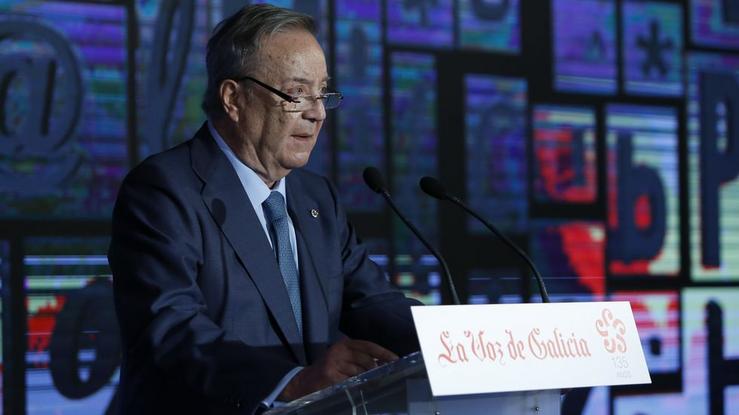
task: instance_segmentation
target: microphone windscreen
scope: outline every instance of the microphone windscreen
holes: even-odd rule
[[[426,176],[420,179],[419,184],[420,188],[427,194],[438,199],[445,199],[448,197],[445,189],[441,182],[435,178]]]
[[[378,169],[372,166],[364,168],[363,174],[363,178],[367,186],[373,191],[377,193],[381,193],[387,190],[386,189],[383,178],[381,174]]]

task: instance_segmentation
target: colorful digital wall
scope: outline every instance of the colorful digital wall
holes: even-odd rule
[[[525,264],[474,219],[421,193],[417,184],[421,176],[434,176],[527,250],[543,274],[553,301],[630,300],[653,381],[652,385],[574,389],[563,400],[563,414],[612,415],[739,414],[739,1],[725,0],[286,0],[270,2],[314,15],[335,87],[345,95],[341,108],[330,114],[308,167],[331,178],[374,259],[405,292],[431,305],[449,301],[438,263],[362,182],[361,169],[372,164],[384,173],[397,203],[446,256],[461,297],[469,303],[505,303],[540,300]],[[223,0],[0,1],[0,405],[7,414],[114,414],[121,353],[106,256],[111,211],[121,179],[139,160],[188,139],[205,120],[200,105],[206,81],[204,54],[209,32],[222,19],[249,1]]]

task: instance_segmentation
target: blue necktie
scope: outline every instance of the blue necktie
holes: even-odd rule
[[[295,262],[292,247],[290,241],[289,224],[284,199],[281,193],[273,190],[270,195],[262,204],[267,221],[271,224],[273,248],[277,254],[277,258],[280,270],[292,307],[293,313],[300,333],[302,337],[302,311],[298,271]]]

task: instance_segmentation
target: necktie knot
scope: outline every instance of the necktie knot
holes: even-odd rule
[[[268,197],[263,203],[263,205],[266,216],[270,223],[273,223],[280,220],[285,218],[287,214],[285,207],[285,202],[284,198],[280,192],[276,191],[272,191]]]

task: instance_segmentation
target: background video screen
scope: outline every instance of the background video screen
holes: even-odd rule
[[[609,271],[614,275],[677,275],[680,269],[679,250],[679,237],[680,233],[679,212],[678,121],[674,110],[670,108],[639,106],[608,105],[606,115],[608,156],[608,193]]]
[[[616,6],[614,2],[601,0],[552,0],[552,18],[554,34],[552,38],[554,55],[554,84],[557,90],[575,92],[609,94],[615,93],[617,89],[616,44]]]
[[[739,151],[739,1],[723,0],[273,0],[266,2],[302,11],[316,18],[318,40],[325,52],[331,86],[345,95],[341,107],[328,112],[307,168],[325,176],[338,187],[338,195],[374,260],[403,292],[430,305],[449,301],[439,263],[364,184],[360,172],[368,165],[379,167],[397,204],[448,259],[461,299],[475,304],[541,301],[529,268],[495,237],[462,212],[422,194],[417,185],[420,176],[437,176],[526,251],[543,274],[553,301],[630,301],[653,383],[625,388],[596,387],[573,390],[563,398],[562,413],[578,415],[712,415],[709,405],[721,403],[725,414],[739,414],[739,387],[734,376],[739,360]],[[0,0],[0,341],[0,412],[39,414],[111,414],[119,377],[110,273],[105,259],[112,207],[122,178],[144,158],[190,139],[207,119],[200,106],[207,80],[204,61],[207,40],[217,23],[251,1],[221,0],[58,1]],[[719,338],[724,350],[710,355]]]
[[[733,173],[731,161],[719,162],[727,159],[728,149],[739,143],[739,129],[729,127],[729,122],[739,108],[735,105],[725,105],[726,99],[739,100],[739,58],[712,54],[696,54],[689,55],[687,72],[691,86],[687,94],[688,119],[688,171],[690,187],[690,221],[692,278],[697,281],[724,280],[739,281],[739,257],[733,254],[739,247],[739,241],[735,236],[739,230],[739,225],[732,218],[739,207],[739,176]],[[720,79],[721,88],[729,97],[721,97],[713,108],[702,108],[700,78],[712,75],[726,75],[729,79]],[[713,131],[716,153],[701,162],[701,153],[704,149],[705,136],[702,132],[702,127]],[[713,123],[706,119],[709,110],[714,110]],[[707,212],[710,206],[716,207],[717,211]],[[715,188],[710,197],[704,193]],[[717,183],[716,177],[725,177]]]
[[[690,0],[691,14],[692,18],[690,23],[691,33],[693,41],[701,45],[715,47],[730,48],[735,50],[739,50],[739,4],[731,0]]]
[[[648,368],[651,374],[666,373],[677,373],[680,368],[680,317],[679,296],[677,291],[635,291],[621,292],[617,291],[610,295],[609,301],[626,301],[630,302],[639,333]]]
[[[128,138],[126,88],[128,54],[126,48],[126,23],[130,17],[123,6],[66,2],[3,2],[0,6],[1,13],[17,13],[24,16],[25,21],[3,21],[5,34],[0,39],[0,60],[4,65],[2,77],[7,86],[4,103],[4,125],[0,135],[0,214],[1,218],[88,217],[108,217],[121,179],[128,169]]]
[[[454,36],[454,29],[453,0],[415,1],[386,1],[387,36],[388,42],[396,44],[417,45],[438,48],[447,48],[453,46]]]
[[[525,229],[527,220],[527,207],[526,122],[526,81],[519,79],[472,74],[468,74],[465,79],[466,103],[465,129],[466,133],[466,164],[468,201],[473,208],[482,213],[490,220],[503,225],[505,229],[520,231]],[[468,220],[468,228],[474,232],[480,232],[484,229],[473,217]]]
[[[681,6],[674,4],[633,1],[623,1],[623,17],[622,24],[623,40],[622,44],[625,88],[626,92],[635,94],[664,95],[678,96],[683,92],[683,50],[682,35],[683,31]]]
[[[537,220],[532,225],[531,237],[529,250],[532,259],[541,273],[552,301],[603,301],[605,297],[605,260],[604,256],[605,232],[603,224],[597,222],[552,220]],[[538,291],[534,289],[536,299],[540,298]]]
[[[472,49],[510,53],[518,53],[521,46],[519,0],[491,2],[487,2],[476,0],[459,0],[458,5],[459,10],[458,19],[460,48]]]
[[[336,113],[338,120],[338,162],[339,172],[338,187],[342,194],[342,199],[348,210],[378,212],[384,207],[382,199],[366,189],[361,175],[365,166],[374,166],[384,172],[385,166],[384,113],[382,105],[384,76],[382,71],[383,61],[382,28],[382,11],[378,2],[363,0],[346,0],[337,4],[337,15],[335,24],[338,38],[336,47],[337,75],[336,84],[344,96],[341,111]]]
[[[111,287],[111,277],[106,255],[108,240],[104,238],[57,238],[30,238],[24,241],[25,253],[23,257],[27,315],[26,398],[28,413],[65,414],[78,414],[107,408],[116,390],[121,349]]]
[[[533,148],[534,156],[532,169],[534,177],[533,188],[534,197],[538,202],[581,203],[592,203],[596,201],[597,193],[597,176],[595,136],[596,132],[595,115],[593,109],[575,107],[548,105],[536,105],[533,109]]]
[[[438,242],[438,231],[436,225],[436,201],[422,195],[418,185],[418,178],[427,175],[436,175],[437,168],[436,157],[437,146],[436,117],[436,93],[430,86],[436,83],[435,61],[433,56],[413,53],[394,53],[392,57],[392,86],[393,164],[394,174],[392,188],[397,204],[414,224],[424,230],[424,235],[433,243]],[[423,299],[435,303],[439,303],[438,284],[438,263],[400,220],[393,217],[393,232],[396,246],[405,247],[405,252],[400,251],[396,253],[395,259],[397,266],[396,275],[391,277],[407,290],[425,292]],[[417,283],[426,288],[412,289]]]

